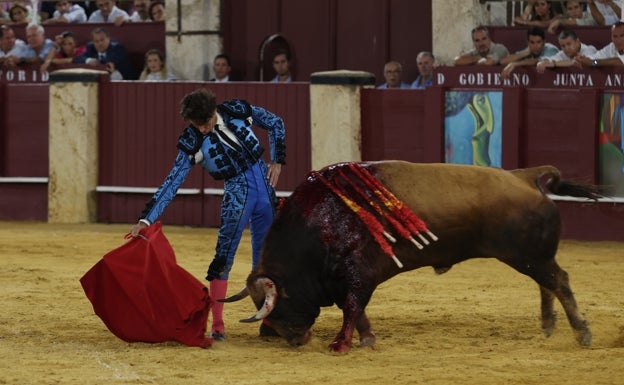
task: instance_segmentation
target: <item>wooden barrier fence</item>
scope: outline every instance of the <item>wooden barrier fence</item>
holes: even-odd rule
[[[364,160],[401,159],[417,162],[445,162],[445,117],[446,96],[449,91],[500,91],[502,95],[502,167],[508,169],[550,163],[560,168],[565,177],[596,183],[600,183],[598,142],[600,134],[601,96],[607,93],[617,94],[619,88],[605,83],[606,79],[616,79],[624,75],[624,71],[615,69],[609,73],[595,70],[575,71],[551,71],[541,77],[530,70],[518,70],[518,79],[528,79],[526,85],[498,82],[499,69],[448,67],[435,73],[438,84],[425,90],[388,90],[366,89],[361,91],[362,155]],[[178,102],[182,95],[198,87],[206,86],[215,90],[220,100],[241,97],[283,116],[287,129],[287,162],[277,189],[285,196],[305,177],[310,168],[310,108],[308,83],[275,84],[250,82],[219,84],[198,82],[147,83],[135,82],[105,82],[100,84],[98,222],[134,222],[144,205],[171,167],[176,150],[175,143],[183,125],[178,113]],[[0,195],[0,220],[46,220],[47,136],[47,118],[30,112],[46,110],[46,84],[0,84],[2,99],[0,137]],[[624,205],[621,199],[597,203],[565,201],[559,203],[564,221],[564,237],[578,239],[624,240]],[[183,187],[186,193],[175,200],[162,219],[168,224],[218,226],[219,185],[205,173],[194,169],[192,174]],[[592,79],[575,85],[557,83],[562,76]],[[469,78],[483,80],[471,84]]]

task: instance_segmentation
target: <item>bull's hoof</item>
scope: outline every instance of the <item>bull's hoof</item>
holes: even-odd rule
[[[552,324],[546,325],[542,325],[542,330],[544,334],[546,337],[550,337],[552,335],[555,328],[555,324],[553,322]]]
[[[372,332],[368,332],[360,335],[360,343],[359,347],[368,347],[373,346],[376,342],[376,337],[374,333]]]
[[[333,341],[329,346],[330,351],[331,351],[338,354],[345,354],[349,352],[351,348],[351,344],[350,344],[345,341]]]
[[[555,328],[556,322],[556,313],[552,312],[549,316],[542,316],[542,330],[546,337],[550,337],[552,334]]]
[[[591,345],[591,341],[592,337],[591,333],[589,329],[585,329],[585,330],[577,332],[577,339],[578,343],[582,346],[586,346],[586,347]]]

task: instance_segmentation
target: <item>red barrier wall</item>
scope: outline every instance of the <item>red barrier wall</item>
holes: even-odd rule
[[[446,91],[458,89],[476,90],[497,89],[503,91],[503,168],[513,168],[549,163],[559,167],[566,178],[597,182],[596,144],[601,87],[583,87],[579,90],[568,86],[557,88],[482,85],[478,88],[457,83],[464,73],[481,74],[485,80],[497,69],[447,68],[439,70],[448,83],[423,90],[388,90],[366,89],[362,91],[362,152],[365,160],[404,159],[417,162],[444,162],[444,105]],[[284,118],[287,130],[287,164],[283,170],[277,190],[290,191],[304,178],[310,167],[310,137],[309,84],[234,83],[222,84],[180,82],[158,83],[128,82],[106,82],[101,85],[100,157],[99,186],[158,187],[169,170],[176,152],[175,143],[184,124],[178,115],[179,101],[184,94],[201,86],[213,88],[221,100],[240,97],[275,112]],[[47,118],[42,116],[40,123],[29,121],[32,114],[24,110],[26,103],[40,98],[38,110],[44,110],[47,85],[0,85],[3,100],[1,136],[3,153],[0,178],[11,176],[47,177]],[[565,238],[623,240],[624,218],[622,204],[560,202]],[[46,220],[47,208],[45,183],[0,183],[0,219],[25,220]],[[220,198],[209,192],[178,196],[161,219],[168,224],[218,226]],[[98,222],[134,222],[152,193],[100,192],[98,196]],[[182,188],[192,189],[221,188],[220,184],[197,168]],[[30,158],[26,154],[31,148],[28,143],[36,143],[37,153]],[[612,75],[624,76],[624,71],[614,70]],[[258,132],[266,147],[266,135]]]
[[[440,129],[443,118],[440,108],[443,102],[441,89],[432,87],[425,90],[384,89],[363,89],[362,94],[362,160],[398,159],[416,162],[443,162],[443,136]]]
[[[0,185],[0,220],[47,220],[48,139],[48,84],[17,84],[0,82],[0,178],[4,180]]]
[[[47,176],[48,172],[47,162],[48,158],[48,101],[49,97],[48,84],[0,84],[0,92],[2,96],[2,102],[0,106],[0,116],[2,127],[0,131],[1,144],[0,165],[1,175],[9,177],[28,177]]]

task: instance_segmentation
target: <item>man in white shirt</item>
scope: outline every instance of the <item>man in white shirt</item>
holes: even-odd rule
[[[133,12],[130,16],[130,22],[148,22],[152,21],[149,16],[149,8],[151,4],[151,0],[134,0],[133,5]]]
[[[66,0],[59,0],[55,5],[55,11],[52,18],[43,21],[42,24],[63,23],[85,23],[87,20],[86,12],[80,5],[74,4],[70,1]]]
[[[220,54],[215,57],[213,64],[213,70],[215,74],[214,78],[210,79],[210,81],[219,82],[226,82],[230,81],[229,76],[231,70],[230,61],[229,57],[225,54]]]
[[[560,27],[568,28],[576,26],[594,26],[598,25],[590,11],[583,11],[583,9],[580,1],[564,1],[563,3],[566,10],[566,16],[556,17],[550,24],[548,28],[548,33],[556,33],[557,29]]]
[[[96,3],[98,10],[92,13],[87,22],[94,23],[115,23],[115,25],[119,25],[126,21],[130,19],[129,15],[123,10],[117,7],[114,0],[97,0]]]
[[[11,27],[7,25],[2,25],[0,28],[0,65],[12,65],[18,62],[19,58],[24,56],[27,46],[25,42],[15,37],[15,33]]]
[[[595,46],[583,44],[573,30],[564,30],[559,35],[558,39],[561,50],[557,54],[540,60],[536,66],[536,71],[543,74],[546,68],[569,67],[577,64],[574,59],[579,55],[590,56],[597,52]]]
[[[624,65],[624,22],[618,21],[611,27],[611,38],[612,42],[607,45],[593,55],[587,56],[580,55],[575,58],[575,61],[580,65],[584,67],[622,66]]]
[[[33,23],[27,25],[26,29],[27,45],[23,55],[18,60],[17,64],[42,64],[50,51],[55,45],[55,44],[52,40],[45,37],[45,31],[43,26]]]

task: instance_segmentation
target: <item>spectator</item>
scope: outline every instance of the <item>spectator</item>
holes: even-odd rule
[[[135,22],[148,22],[152,21],[149,14],[149,8],[151,5],[151,0],[134,0],[133,7],[133,12],[130,16],[130,21]]]
[[[555,19],[556,15],[553,10],[551,2],[546,0],[533,0],[528,2],[523,15],[519,16],[514,19],[515,24],[518,25],[536,26],[547,29],[551,22]]]
[[[282,119],[262,107],[250,105],[242,100],[232,100],[217,106],[216,95],[209,90],[200,89],[184,96],[181,103],[181,116],[188,125],[177,143],[179,151],[171,171],[141,214],[139,222],[132,227],[130,232],[133,237],[137,237],[141,229],[155,222],[175,196],[178,190],[195,164],[201,165],[214,179],[225,179],[221,215],[221,219],[215,255],[209,266],[206,278],[210,283],[210,295],[215,299],[225,298],[229,276],[244,228],[249,224],[251,232],[252,252],[252,269],[258,263],[263,242],[275,214],[275,189],[286,155],[284,123]],[[212,338],[218,341],[225,340],[223,316],[223,304],[215,301],[212,306]],[[266,164],[262,157],[263,149],[252,128],[252,124],[268,131],[271,163]]]
[[[17,64],[38,64],[43,63],[49,52],[54,47],[54,43],[52,40],[45,38],[45,31],[43,26],[32,23],[26,27],[27,46],[22,57],[21,56]]]
[[[149,14],[150,18],[154,21],[165,21],[165,3],[161,0],[153,0],[149,8]]]
[[[393,88],[400,89],[406,89],[410,88],[410,84],[406,83],[401,80],[402,72],[402,66],[400,62],[394,61],[389,61],[384,66],[384,73],[385,83],[377,87],[379,89],[389,89]]]
[[[66,31],[55,37],[55,44],[46,57],[43,64],[41,65],[40,72],[42,73],[46,72],[51,64],[58,65],[72,63],[73,59],[83,54],[86,50],[86,46],[82,45],[78,46],[77,40],[74,34],[70,31]]]
[[[511,54],[500,60],[500,64],[505,66],[502,72],[502,78],[508,78],[515,68],[521,66],[532,66],[536,65],[540,58],[550,57],[556,55],[560,50],[552,44],[545,41],[545,32],[539,27],[530,27],[527,32],[528,43],[528,47],[513,54]]]
[[[118,42],[111,39],[107,31],[98,27],[91,32],[92,42],[88,42],[86,51],[81,55],[73,59],[72,63],[82,64],[84,63],[95,66],[100,65],[105,65],[107,70],[111,75],[111,80],[131,79],[135,79],[132,73],[127,53],[125,47]]]
[[[96,0],[96,3],[98,10],[92,13],[90,17],[88,18],[88,22],[93,23],[113,23],[116,25],[120,25],[129,20],[129,15],[123,10],[117,7],[114,0]]]
[[[55,10],[52,17],[42,22],[43,24],[60,23],[83,23],[87,21],[87,17],[85,11],[80,5],[74,4],[70,1],[66,0],[60,0],[55,3]]]
[[[492,42],[488,29],[484,26],[478,26],[471,31],[474,49],[468,53],[458,56],[454,59],[454,63],[456,66],[467,65],[498,65],[501,59],[509,54],[508,49],[502,44]]]
[[[149,49],[145,55],[145,66],[138,80],[147,81],[163,81],[176,80],[175,76],[167,71],[165,56],[163,52],[157,49]]]
[[[598,25],[607,26],[613,25],[620,20],[622,15],[620,6],[616,2],[612,0],[587,0],[589,10],[594,18]]]
[[[12,5],[9,10],[9,15],[12,22],[14,24],[30,23],[31,19],[29,13],[29,9],[20,1],[15,1]]]
[[[564,1],[564,5],[566,10],[566,17],[558,17],[549,24],[548,31],[550,33],[556,33],[559,27],[569,28],[577,25],[582,26],[592,26],[597,25],[597,23],[590,12],[585,11],[584,12],[580,1]]]
[[[567,67],[577,65],[574,59],[578,55],[590,56],[598,52],[594,46],[583,44],[573,30],[564,30],[559,35],[558,39],[561,50],[555,55],[545,58],[539,60],[536,67],[538,73],[543,73],[546,68]]]
[[[43,0],[45,1],[40,1],[39,12],[38,12],[41,23],[46,20],[50,19],[55,11],[55,7],[56,1],[47,1]]]
[[[290,69],[291,60],[289,52],[284,50],[279,50],[273,57],[272,63],[274,71],[276,72],[276,76],[270,82],[292,82],[292,77]]]
[[[213,64],[213,70],[215,74],[215,78],[210,79],[210,81],[219,82],[229,82],[230,80],[229,75],[231,71],[230,58],[225,54],[220,54],[215,57]]]
[[[433,84],[433,71],[435,60],[434,56],[431,52],[425,51],[421,51],[417,56],[416,60],[419,73],[417,77],[412,83],[410,88],[417,89],[423,89]]]
[[[610,43],[594,54],[590,56],[579,55],[574,59],[578,64],[584,67],[623,66],[624,64],[624,22],[618,21],[611,28],[611,43]]]
[[[19,58],[24,57],[27,46],[25,42],[20,39],[16,39],[14,29],[7,25],[2,25],[0,28],[0,65],[13,65],[19,61]]]

